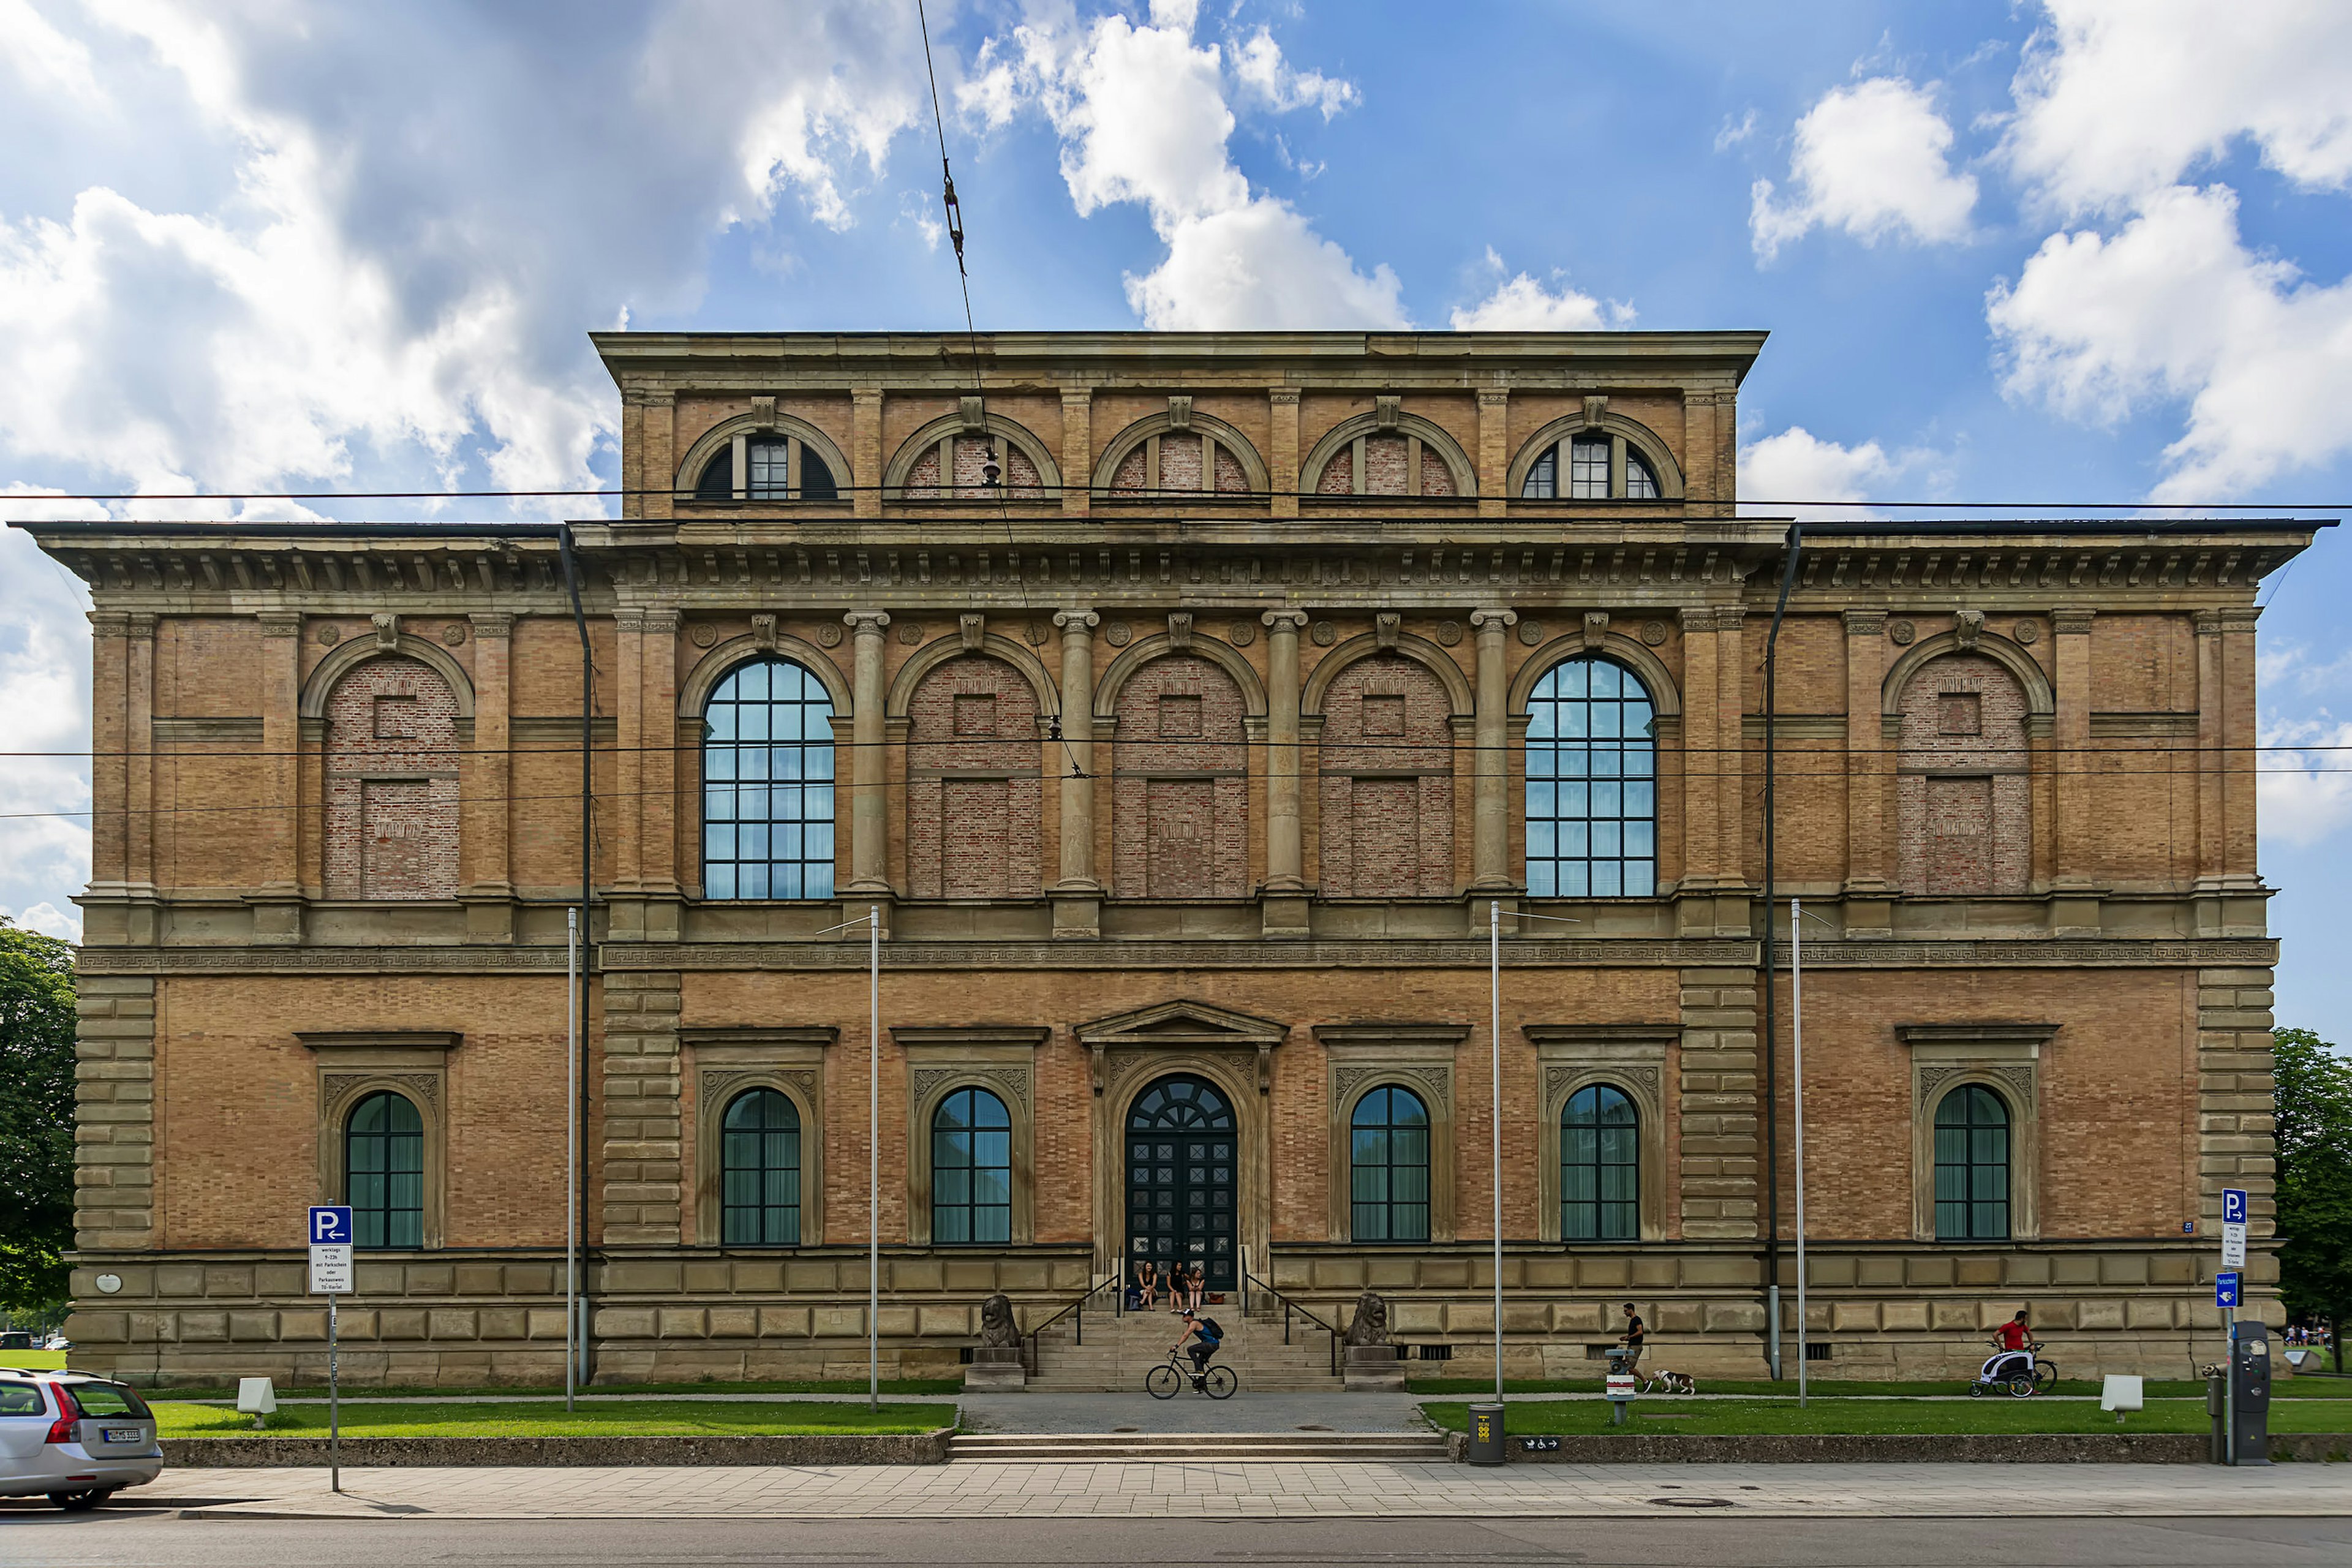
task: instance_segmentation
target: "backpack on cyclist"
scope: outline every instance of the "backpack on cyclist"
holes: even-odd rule
[[[1221,1343],[1223,1336],[1222,1328],[1213,1317],[1200,1316],[1194,1320],[1194,1331],[1197,1335],[1213,1345]]]

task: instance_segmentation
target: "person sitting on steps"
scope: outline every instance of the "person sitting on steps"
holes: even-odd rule
[[[1209,1362],[1221,1346],[1223,1335],[1222,1328],[1213,1318],[1201,1315],[1187,1308],[1181,1314],[1185,1325],[1184,1331],[1171,1352],[1184,1349],[1187,1339],[1195,1341],[1189,1352],[1195,1364],[1192,1382],[1196,1389],[1202,1388]]]

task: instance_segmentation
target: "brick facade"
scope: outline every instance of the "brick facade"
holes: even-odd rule
[[[2269,1227],[2271,942],[2254,845],[2255,594],[2311,537],[2305,523],[2168,524],[2161,551],[2070,524],[1809,529],[1781,634],[1769,731],[1760,660],[1787,532],[1735,510],[1736,390],[1761,340],[1743,333],[1443,339],[1436,353],[1347,335],[1000,337],[984,410],[936,341],[854,334],[702,342],[633,332],[598,338],[624,394],[625,517],[573,530],[595,679],[588,845],[579,817],[581,647],[547,529],[37,523],[36,538],[93,588],[96,818],[80,986],[77,1360],[152,1380],[320,1375],[324,1342],[288,1218],[338,1190],[347,1110],[369,1091],[408,1096],[425,1127],[424,1247],[369,1254],[343,1317],[347,1377],[461,1384],[553,1377],[562,1331],[567,906],[589,876],[581,1213],[597,1378],[849,1376],[864,1369],[866,1162],[878,1159],[883,1356],[892,1370],[950,1373],[992,1289],[1039,1322],[1124,1261],[1127,1108],[1169,1073],[1208,1078],[1237,1114],[1236,1236],[1253,1275],[1336,1315],[1367,1285],[1388,1294],[1400,1338],[1476,1356],[1492,1339],[1490,1149],[1502,1149],[1506,1352],[1516,1373],[1582,1373],[1622,1299],[1638,1301],[1671,1365],[1752,1377],[1769,1354],[1768,1286],[1792,1286],[1793,1115],[1787,945],[1764,967],[1763,780],[1775,780],[1775,897],[1805,901],[1806,1129],[1817,1371],[1949,1376],[1975,1366],[1985,1330],[2027,1304],[2071,1370],[2170,1373],[2210,1349],[2220,1189],[2254,1193],[2252,1310],[2277,1318]],[[700,878],[699,702],[744,659],[789,658],[825,689],[835,752],[834,898],[712,898]],[[1528,698],[1551,668],[1601,657],[1651,693],[1658,884],[1642,898],[1529,898],[1525,875]],[[716,1111],[752,1085],[783,1093],[803,1114],[803,1245],[722,1246]],[[926,1109],[961,1087],[987,1088],[1013,1119],[1012,1243],[934,1245]],[[1432,1110],[1432,1240],[1377,1246],[1352,1237],[1347,1116],[1376,1084],[1409,1086]],[[1974,1083],[1998,1095],[2013,1124],[2010,1235],[1959,1242],[1937,1235],[1932,1119],[1940,1095]],[[837,500],[704,501],[667,489],[703,433],[758,426],[823,432],[844,457]],[[1595,1084],[1637,1108],[1636,1235],[1563,1242],[1561,1115]],[[1643,510],[1506,493],[1535,448],[1594,426],[1672,458],[1681,494]],[[881,930],[880,1038],[868,1025],[868,911]],[[1497,933],[1504,1028],[1488,1039],[1490,929]]]

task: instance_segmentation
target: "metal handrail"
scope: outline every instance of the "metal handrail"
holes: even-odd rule
[[[1250,1275],[1244,1268],[1243,1276],[1244,1286],[1254,1283],[1282,1304],[1284,1318],[1284,1344],[1290,1344],[1291,1317],[1294,1312],[1330,1335],[1330,1369],[1333,1375],[1339,1374],[1339,1348],[1344,1337],[1341,1331],[1318,1316],[1302,1303],[1296,1301],[1263,1278]]]
[[[1076,1343],[1083,1345],[1083,1309],[1087,1300],[1105,1289],[1116,1287],[1119,1281],[1119,1274],[1115,1273],[1090,1286],[1088,1289],[1023,1336],[1026,1348],[1024,1373],[1030,1376],[1038,1375],[1037,1358],[1038,1338],[1041,1333],[1066,1317],[1076,1316]]]

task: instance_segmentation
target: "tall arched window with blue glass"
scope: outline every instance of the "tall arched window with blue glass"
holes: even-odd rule
[[[1529,896],[1540,898],[1649,897],[1655,892],[1657,871],[1655,711],[1650,691],[1633,670],[1606,657],[1590,656],[1568,659],[1544,674],[1529,697],[1526,746],[1526,879]]]
[[[747,661],[729,672],[714,688],[703,711],[703,896],[715,900],[823,900],[834,894],[835,848],[833,706],[823,684],[799,663],[770,655]]]

